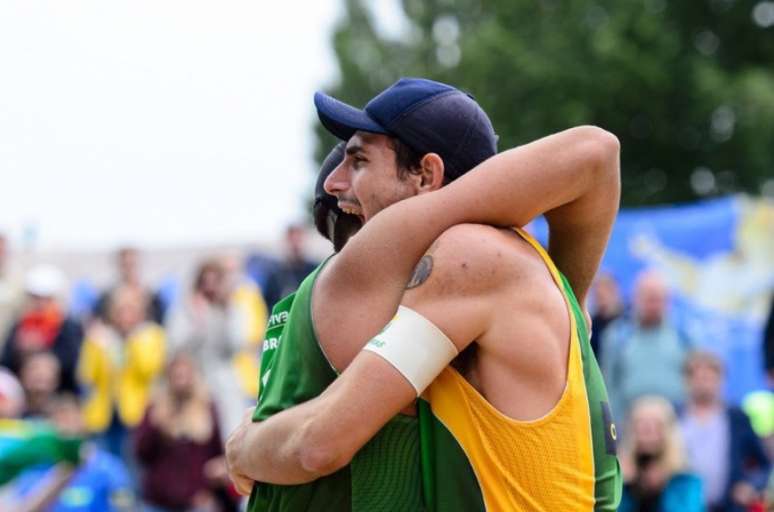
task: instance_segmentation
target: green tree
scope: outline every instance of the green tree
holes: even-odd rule
[[[336,27],[332,40],[342,78],[326,91],[344,101],[359,106],[401,76],[422,76],[450,83],[471,92],[489,114],[498,133],[502,150],[577,124],[594,123],[615,132],[622,142],[623,203],[628,206],[691,200],[698,197],[741,191],[757,194],[774,171],[774,1],[753,2],[738,0],[697,0],[683,3],[660,0],[613,1],[555,0],[402,0],[408,28],[398,39],[382,33],[367,0],[345,0],[345,14]],[[318,126],[318,157],[323,157],[334,140]]]

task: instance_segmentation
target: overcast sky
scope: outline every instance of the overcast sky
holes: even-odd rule
[[[111,248],[123,242],[151,246],[275,239],[286,223],[302,216],[304,193],[313,186],[313,91],[334,81],[337,72],[329,36],[342,11],[338,0],[284,2],[169,0],[51,0],[3,0],[0,5],[0,226],[17,244],[27,236],[40,248]]]

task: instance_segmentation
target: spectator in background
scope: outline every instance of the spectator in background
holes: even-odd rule
[[[25,393],[27,406],[24,414],[24,418],[43,418],[47,415],[50,402],[56,394],[60,382],[61,370],[59,362],[51,352],[45,352],[32,353],[24,359],[20,371],[20,381]]]
[[[181,352],[172,357],[166,369],[164,381],[155,395],[136,433],[135,444],[137,458],[143,470],[141,484],[143,500],[149,505],[148,510],[181,511],[194,510],[219,511],[236,510],[233,496],[227,493],[228,480],[220,432],[214,405],[208,391],[196,370],[195,363],[191,357]]]
[[[78,376],[85,392],[84,415],[86,428],[89,432],[100,435],[110,452],[120,456],[125,450],[124,443],[128,429],[134,428],[143,417],[153,383],[163,369],[166,343],[163,329],[158,325],[145,319],[146,295],[134,287],[114,289],[108,307],[109,325],[98,322],[91,327],[85,339],[79,363]]]
[[[80,446],[80,460],[75,468],[65,463],[37,465],[21,473],[10,485],[10,501],[7,510],[45,510],[51,512],[114,512],[135,510],[133,494],[128,472],[121,460],[102,450],[93,443],[85,442]],[[71,438],[81,438],[86,434],[82,419],[80,405],[74,395],[68,393],[54,397],[48,404],[47,417],[61,435]],[[41,504],[36,507],[30,507],[35,502]]]
[[[0,367],[0,419],[7,419],[20,418],[22,415],[26,406],[25,401],[25,395],[22,386],[16,377],[6,368]]]
[[[66,284],[64,275],[55,267],[48,265],[41,265],[30,269],[25,278],[26,304],[10,330],[0,358],[0,364],[10,369],[18,375],[23,359],[34,352],[51,351],[58,359],[61,369],[60,390],[74,391],[76,389],[75,372],[83,336],[83,332],[79,323],[67,315],[62,306],[59,299],[65,291]]]
[[[266,304],[257,285],[251,280],[245,272],[242,260],[237,254],[232,253],[224,255],[221,259],[225,275],[226,289],[231,290],[229,298],[229,307],[233,309],[239,317],[244,318],[244,335],[247,343],[239,350],[234,359],[234,364],[243,394],[247,397],[249,406],[254,403],[258,393],[259,356],[264,338],[268,316],[268,312]],[[231,431],[224,427],[224,435]]]
[[[764,332],[763,346],[764,356],[764,365],[770,387],[774,387],[774,294],[772,294],[769,314],[765,325]]]
[[[660,275],[652,271],[646,271],[639,275],[635,283],[634,300],[634,318],[622,317],[610,324],[602,338],[603,354],[601,364],[608,388],[614,413],[620,417],[627,417],[630,404],[640,396],[657,395],[665,397],[676,406],[683,402],[684,394],[682,368],[691,344],[687,338],[668,317],[668,289]]]
[[[623,312],[623,304],[618,285],[614,277],[610,274],[603,273],[599,275],[595,282],[593,289],[593,296],[594,312],[591,317],[592,319],[592,330],[590,338],[590,342],[593,350],[598,360],[602,359],[600,341],[605,330],[610,323],[618,318]]]
[[[680,422],[686,445],[689,466],[703,481],[704,495],[710,511],[742,512],[753,503],[761,498],[767,480],[770,464],[760,439],[756,435],[746,414],[739,408],[726,405],[722,400],[723,367],[721,362],[715,355],[705,352],[694,352],[685,363],[685,376],[688,394],[688,400]]]
[[[299,224],[293,224],[287,227],[285,235],[285,258],[267,277],[266,285],[263,293],[270,311],[274,304],[287,295],[295,291],[306,276],[316,268],[317,263],[306,258],[304,252],[304,241],[306,234],[305,226]]]
[[[683,444],[673,408],[664,398],[655,396],[646,396],[638,399],[633,405],[626,440],[622,448],[620,457],[625,484],[618,512],[700,512],[705,510],[702,494],[701,480],[696,476],[685,472],[686,463],[683,448]]]
[[[0,351],[2,348],[2,344],[7,338],[8,331],[11,327],[14,318],[17,313],[23,299],[22,286],[11,272],[9,268],[8,259],[8,244],[6,236],[0,232]]]
[[[116,262],[118,281],[112,286],[101,294],[95,306],[95,315],[105,322],[109,321],[108,309],[111,297],[118,288],[129,288],[142,295],[145,305],[144,318],[159,324],[163,324],[164,312],[164,305],[159,295],[146,286],[142,281],[140,270],[140,254],[136,248],[128,247],[122,247],[116,253]]]
[[[244,310],[234,306],[230,299],[233,291],[233,283],[229,282],[223,265],[218,259],[211,259],[202,263],[197,270],[191,292],[170,314],[167,323],[167,333],[171,352],[187,351],[201,370],[208,385],[217,391],[215,398],[221,426],[225,435],[238,426],[247,404],[247,397],[241,387],[234,363],[235,354],[247,346],[248,317]]]

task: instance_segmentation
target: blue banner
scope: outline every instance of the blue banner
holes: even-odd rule
[[[765,387],[762,357],[762,331],[774,287],[774,201],[737,196],[704,201],[687,205],[622,210],[617,219],[601,270],[613,275],[619,283],[625,299],[629,304],[636,275],[646,269],[654,269],[660,272],[670,285],[672,295],[670,315],[700,347],[713,351],[722,357],[727,367],[726,392],[728,400],[738,404],[747,392]],[[547,226],[543,218],[529,227],[543,244],[547,242]]]

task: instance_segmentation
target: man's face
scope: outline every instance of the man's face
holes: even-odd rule
[[[121,277],[124,282],[134,282],[139,280],[139,256],[138,252],[132,249],[122,249],[118,255],[118,266]]]
[[[641,325],[647,327],[654,327],[659,325],[663,320],[666,312],[668,297],[666,286],[661,279],[655,276],[647,276],[641,280],[635,293],[635,306],[638,318]]]
[[[27,393],[50,394],[55,392],[60,382],[60,366],[58,360],[51,353],[39,353],[30,356],[23,365],[20,371],[20,378],[22,385]]]
[[[137,326],[142,323],[145,317],[145,306],[141,297],[128,293],[123,295],[119,294],[110,308],[110,321],[118,330],[124,334],[131,332]]]
[[[718,368],[707,362],[701,361],[696,361],[691,364],[687,377],[686,382],[690,397],[693,401],[701,403],[707,403],[717,401],[720,397],[721,393],[722,377],[721,372]]]
[[[399,177],[395,153],[388,137],[384,135],[367,133],[359,131],[348,141],[344,160],[326,179],[324,187],[326,192],[338,198],[338,205],[344,212],[356,215],[363,222],[367,222],[378,212],[396,202],[417,194],[417,190],[412,179]]]

